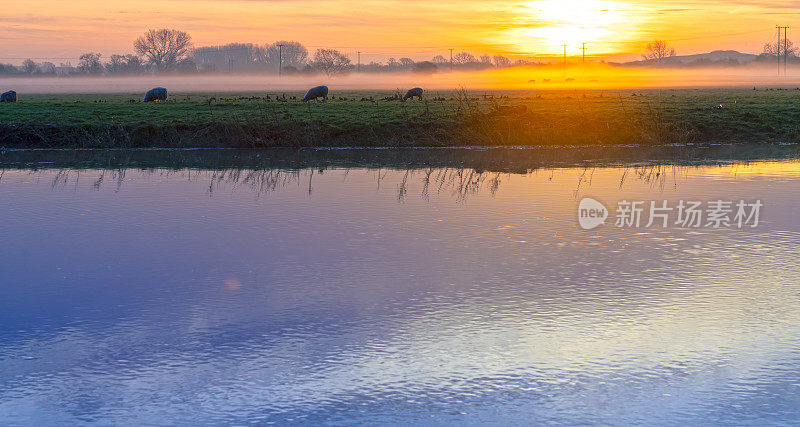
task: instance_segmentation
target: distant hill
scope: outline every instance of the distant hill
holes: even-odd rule
[[[739,65],[748,64],[759,58],[759,55],[743,53],[732,50],[720,50],[707,53],[699,54],[669,57],[660,60],[644,60],[628,62],[620,65],[631,66],[675,67],[715,65]]]

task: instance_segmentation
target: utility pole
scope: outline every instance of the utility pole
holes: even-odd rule
[[[780,56],[781,36],[781,27],[779,26],[775,26],[778,30],[778,38],[777,47],[778,51],[776,56],[778,65],[778,76],[780,76],[781,71],[780,60]]]
[[[788,26],[784,27],[784,76],[787,76],[788,53]]]
[[[582,48],[581,48],[583,52],[582,63],[585,64],[586,56],[586,42],[582,42]]]
[[[359,50],[357,53],[358,60],[357,61],[357,72],[360,72],[361,58],[361,53]]]
[[[284,44],[280,44],[278,45],[279,49],[279,79],[282,75],[282,50],[284,46]]]
[[[563,58],[564,62],[563,64],[565,71],[567,67],[567,44],[566,42],[562,42],[563,52]]]
[[[451,48],[449,49],[450,53],[450,70],[452,73],[453,69],[453,48]]]
[[[780,26],[776,26],[778,33],[777,53],[776,54],[778,66],[778,75],[781,75],[781,38],[781,31],[785,32],[784,33],[783,47],[784,67],[784,76],[786,73],[786,60],[788,48],[787,31],[789,27]]]

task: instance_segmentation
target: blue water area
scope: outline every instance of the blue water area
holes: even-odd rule
[[[800,164],[794,160],[710,165],[556,167],[513,173],[447,167],[403,168],[395,166],[237,168],[52,166],[47,164],[6,166],[0,184],[0,425],[416,424],[600,424],[604,425],[795,424],[800,418],[800,229]],[[761,200],[764,205],[757,228],[614,227],[614,215],[603,226],[587,231],[578,226],[577,205],[587,195],[613,208],[619,201]]]

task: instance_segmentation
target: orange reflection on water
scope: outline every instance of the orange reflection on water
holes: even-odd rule
[[[229,291],[239,291],[242,285],[241,281],[235,278],[229,278],[225,280],[224,285],[225,289]]]

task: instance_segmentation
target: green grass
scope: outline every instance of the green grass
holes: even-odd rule
[[[385,101],[393,92],[337,91],[328,103],[300,103],[301,93],[286,92],[287,101],[276,101],[277,93],[193,94],[171,93],[168,103],[140,103],[141,94],[86,95],[19,95],[19,103],[0,104],[0,144],[6,147],[140,147],[153,146],[176,147],[326,146],[515,145],[549,145],[703,143],[735,143],[800,142],[800,90],[703,89],[699,90],[641,90],[629,91],[475,92],[455,91],[429,92],[426,102]],[[498,114],[497,107],[526,105],[526,114]]]
[[[0,120],[4,123],[42,123],[66,125],[95,125],[101,122],[112,122],[146,125],[187,124],[193,125],[228,119],[244,120],[254,115],[269,119],[294,120],[305,122],[321,120],[334,125],[370,124],[370,119],[390,122],[405,120],[405,113],[419,118],[424,112],[426,106],[418,102],[404,104],[379,100],[392,94],[388,92],[349,92],[340,94],[348,97],[348,101],[330,100],[325,104],[303,103],[298,100],[303,94],[286,92],[287,99],[293,96],[298,99],[282,102],[276,101],[276,97],[284,94],[269,94],[271,100],[267,100],[265,93],[207,94],[170,94],[170,100],[165,103],[139,103],[141,96],[132,94],[94,95],[27,95],[24,100],[14,104],[0,105]],[[443,104],[430,102],[429,109],[443,113]],[[361,97],[376,96],[376,102],[361,102]]]

